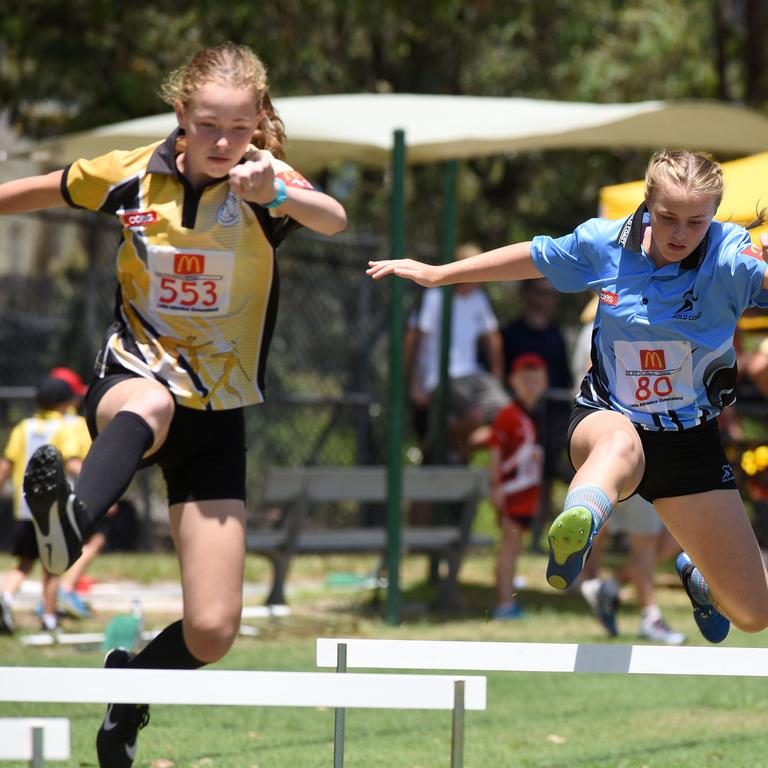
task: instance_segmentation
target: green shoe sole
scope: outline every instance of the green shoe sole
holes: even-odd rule
[[[547,581],[554,589],[565,590],[578,576],[589,552],[593,536],[594,524],[591,510],[581,506],[575,506],[562,512],[551,525],[548,536],[550,556],[547,572]]]

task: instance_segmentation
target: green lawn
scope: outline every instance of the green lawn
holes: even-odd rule
[[[712,766],[734,768],[766,765],[765,740],[768,700],[763,679],[488,673],[488,710],[466,713],[465,765],[469,768],[500,766],[551,768],[696,768]],[[258,638],[242,637],[218,668],[274,670],[314,670],[314,641],[317,636],[346,635],[410,639],[502,640],[556,642],[607,642],[579,597],[548,590],[543,581],[544,559],[527,555],[521,566],[530,586],[520,594],[527,613],[521,621],[500,624],[486,621],[493,600],[491,556],[475,556],[468,561],[462,575],[468,610],[460,616],[436,616],[423,608],[433,594],[424,581],[424,561],[409,558],[404,564],[404,623],[396,629],[385,624],[370,592],[339,593],[326,586],[327,575],[340,571],[364,574],[374,566],[371,558],[300,558],[291,573],[293,614],[285,619],[256,622],[262,631]],[[332,765],[333,711],[319,709],[155,706],[150,726],[141,733],[136,768],[203,768],[308,768]],[[450,754],[450,712],[356,710],[347,712],[346,767],[351,768],[446,768]],[[102,705],[0,704],[0,715],[68,716],[72,722],[73,766],[96,766],[93,741],[103,713]],[[13,638],[0,637],[0,662],[4,665],[100,666],[101,652],[78,653],[69,648],[25,649]],[[174,578],[176,569],[171,555],[102,557],[92,572],[96,576]],[[668,620],[691,637],[690,644],[701,644],[681,589],[663,585],[658,596]],[[636,642],[637,614],[631,602],[621,610],[619,643]],[[767,636],[733,632],[727,646],[766,645]],[[261,561],[248,562],[248,578],[263,578],[267,570]],[[81,625],[86,632],[104,626],[105,615]],[[160,627],[170,617],[149,615],[146,625]],[[0,572],[9,566],[9,558],[0,556]],[[672,584],[662,573],[661,584]]]

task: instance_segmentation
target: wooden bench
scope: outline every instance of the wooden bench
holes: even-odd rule
[[[334,502],[385,503],[387,499],[387,471],[385,466],[319,467],[271,468],[265,480],[263,504],[280,507],[283,511],[281,528],[249,530],[247,536],[247,552],[269,557],[273,567],[273,582],[266,604],[285,604],[284,586],[292,557],[297,554],[386,553],[387,536],[385,527],[360,527],[314,530],[306,528],[312,504]],[[406,467],[403,472],[402,501],[460,505],[460,513],[455,524],[413,527],[403,526],[401,540],[403,553],[422,554],[444,558],[448,565],[448,574],[441,582],[436,604],[440,607],[454,608],[460,605],[458,594],[458,572],[468,547],[492,547],[494,543],[492,536],[473,534],[471,530],[478,503],[488,492],[487,471],[481,468],[432,466]]]

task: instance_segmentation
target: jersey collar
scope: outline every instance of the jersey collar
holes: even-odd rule
[[[642,243],[643,227],[647,222],[646,217],[650,214],[644,201],[625,221],[621,229],[617,242],[623,247],[638,253],[642,253]],[[680,262],[680,268],[688,270],[698,268],[704,260],[708,246],[709,230],[699,245],[694,249],[690,255]]]
[[[176,145],[178,140],[183,134],[183,129],[177,127],[154,151],[151,156],[147,168],[147,172],[175,176],[180,175],[176,166]]]

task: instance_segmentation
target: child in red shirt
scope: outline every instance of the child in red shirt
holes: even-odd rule
[[[513,360],[508,377],[508,382],[514,397],[514,402],[499,411],[493,423],[490,450],[491,498],[497,513],[501,530],[501,540],[496,569],[497,605],[493,612],[493,619],[515,619],[523,614],[515,598],[514,583],[516,564],[521,548],[523,534],[529,529],[539,503],[544,457],[542,446],[538,442],[537,430],[531,415],[548,388],[546,361],[536,353],[523,353]]]

